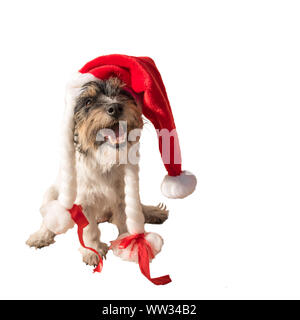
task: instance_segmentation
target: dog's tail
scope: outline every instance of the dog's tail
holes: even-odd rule
[[[145,223],[156,224],[161,224],[167,220],[168,218],[169,211],[167,209],[165,204],[164,204],[161,203],[156,206],[147,206],[142,204],[142,207],[143,213],[145,217]]]

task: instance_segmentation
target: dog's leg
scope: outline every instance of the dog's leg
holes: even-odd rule
[[[108,246],[104,243],[100,242],[100,232],[94,215],[91,214],[95,211],[91,208],[87,209],[85,207],[84,212],[90,224],[83,229],[83,238],[85,246],[90,247],[96,250],[101,256],[105,258],[108,250]],[[95,253],[90,250],[80,247],[80,251],[82,255],[83,262],[89,265],[97,265],[99,261],[98,257]]]
[[[168,218],[168,216],[169,212],[164,204],[160,204],[156,206],[147,206],[142,204],[142,207],[143,213],[145,217],[145,223],[154,224],[161,224],[165,222]],[[124,209],[124,204],[120,203],[114,211],[112,218],[110,222],[116,225],[118,229],[120,235],[124,233],[128,232],[126,224],[126,217]]]
[[[156,206],[150,206],[142,205],[143,215],[144,213],[145,219],[145,223],[156,224],[161,224],[167,220],[168,218],[168,214],[169,212],[164,204],[160,204]]]
[[[42,224],[39,230],[36,232],[30,235],[30,236],[26,242],[27,245],[31,247],[40,248],[47,246],[55,242],[54,239],[56,235],[52,232],[46,228],[46,227],[42,222]]]
[[[116,220],[111,223],[115,224],[117,226],[119,234],[120,235],[124,233],[127,233],[128,232],[127,227],[125,222],[125,218],[124,220],[124,222],[122,218],[122,220]]]
[[[123,197],[119,200],[121,200],[114,210],[112,210],[113,212],[113,214],[110,222],[116,225],[118,229],[120,235],[124,233],[128,232],[126,224],[126,220],[124,200]]]

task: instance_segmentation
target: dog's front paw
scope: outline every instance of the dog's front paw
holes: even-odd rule
[[[55,234],[49,231],[45,233],[42,233],[38,231],[32,234],[31,234],[26,243],[29,247],[33,247],[37,249],[39,249],[54,243],[56,241],[54,240]]]
[[[88,265],[95,266],[99,263],[99,259],[97,254],[90,250],[84,248],[80,248],[80,251],[82,255],[82,261]],[[101,256],[101,257],[106,259],[106,255],[108,251],[108,246],[104,243],[100,243],[95,249]]]
[[[105,243],[100,243],[100,245],[98,249],[98,251],[100,254],[102,258],[106,259],[106,255],[109,249],[108,245]]]
[[[90,251],[85,253],[82,256],[82,258],[83,262],[87,264],[88,265],[95,266],[99,263],[99,259],[97,255],[97,254],[93,253],[95,252]]]

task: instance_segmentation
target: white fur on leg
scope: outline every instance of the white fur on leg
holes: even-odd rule
[[[51,231],[57,234],[65,233],[66,231],[74,226],[74,222],[71,217],[71,215],[68,210],[63,207],[58,200],[53,200],[44,205],[40,208],[40,211],[43,217],[43,222],[46,227]]]
[[[110,248],[116,256],[117,256],[126,261],[130,261],[138,263],[138,245],[134,246],[134,239],[133,241],[127,248],[121,249],[119,248],[120,242],[120,240],[130,235],[129,233],[125,233],[121,235],[113,242]],[[150,245],[152,250],[153,256],[153,258],[149,257],[149,261],[151,262],[154,257],[161,251],[163,244],[163,240],[161,236],[156,233],[148,232],[150,233],[145,233],[145,238]]]
[[[172,176],[166,175],[161,185],[161,190],[162,192],[166,197],[175,199],[178,198],[183,198],[191,194],[195,189],[197,182],[197,180],[195,176],[191,173],[187,171],[183,171],[180,175],[176,176]]]

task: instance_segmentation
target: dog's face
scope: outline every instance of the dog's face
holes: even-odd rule
[[[117,153],[124,145],[133,143],[127,140],[128,134],[135,129],[142,129],[143,125],[142,115],[142,111],[132,96],[125,90],[122,82],[117,78],[110,78],[107,80],[92,81],[82,86],[82,92],[77,99],[74,111],[75,128],[74,133],[74,140],[78,151],[84,154],[97,151],[104,144],[116,149]]]

